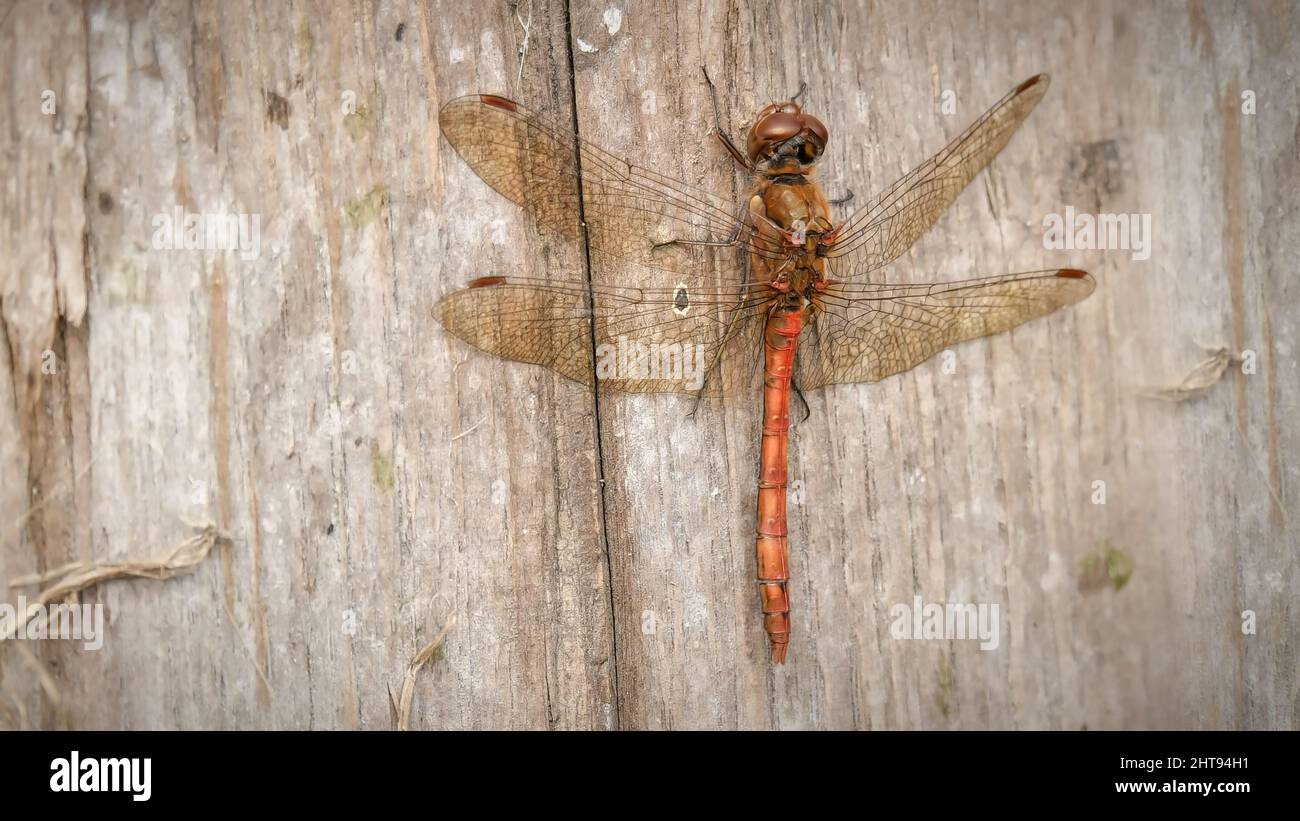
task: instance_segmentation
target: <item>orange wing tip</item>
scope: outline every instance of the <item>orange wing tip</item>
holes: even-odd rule
[[[1085,271],[1077,269],[1061,269],[1057,271],[1057,277],[1077,279],[1085,279],[1089,277],[1089,274]]]
[[[1040,73],[1024,81],[1015,89],[1015,93],[1021,93],[1037,84],[1041,83],[1046,84],[1050,82],[1050,78],[1048,74],[1044,73]]]
[[[475,288],[488,287],[503,284],[508,280],[503,276],[486,276],[480,277],[470,281],[467,285],[468,288]]]
[[[518,111],[518,105],[513,101],[506,98],[494,95],[483,94],[479,96],[481,101],[486,104],[495,107],[508,111],[513,112]]]

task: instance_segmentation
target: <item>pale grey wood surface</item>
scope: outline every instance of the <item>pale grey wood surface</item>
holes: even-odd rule
[[[420,675],[412,723],[417,728],[1296,728],[1300,715],[1295,510],[1300,146],[1300,34],[1291,4],[811,4],[533,3],[504,4],[19,3],[0,17],[0,204],[0,584],[68,562],[156,556],[189,533],[185,521],[214,521],[231,539],[190,577],[112,583],[83,595],[106,606],[109,636],[96,653],[59,641],[0,648],[0,725],[108,728],[385,728],[408,660],[455,615],[443,654]],[[851,188],[862,200],[929,155],[1020,80],[1046,70],[1054,84],[1021,133],[912,252],[885,273],[891,281],[931,281],[1063,265],[1090,269],[1100,285],[1085,303],[997,338],[955,347],[950,374],[939,358],[883,383],[815,391],[791,439],[793,640],[788,667],[770,667],[752,578],[760,397],[707,404],[691,419],[688,400],[593,392],[533,366],[501,363],[446,337],[429,312],[438,297],[475,276],[582,265],[581,252],[540,238],[518,209],[487,188],[438,136],[437,108],[457,95],[482,90],[516,98],[621,155],[739,200],[745,186],[708,132],[712,113],[699,65],[716,78],[725,126],[738,136],[759,106],[808,84],[805,104],[832,128],[821,180],[832,196]],[[1001,645],[986,653],[970,641],[892,639],[890,607],[922,599],[1000,605]],[[1152,255],[1044,249],[1042,219],[1065,210],[1152,215]],[[175,208],[260,215],[261,253],[155,250],[152,219]],[[1144,388],[1177,382],[1203,355],[1199,343],[1255,352],[1255,373],[1232,368],[1205,398],[1177,405],[1142,398]],[[1080,564],[1104,539],[1133,557],[1135,572],[1123,590],[1079,588]],[[1257,633],[1242,635],[1244,610],[1256,613]]]

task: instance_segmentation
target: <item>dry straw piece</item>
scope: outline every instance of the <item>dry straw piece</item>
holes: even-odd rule
[[[1183,402],[1206,395],[1212,387],[1220,381],[1230,364],[1241,364],[1243,358],[1233,354],[1225,347],[1214,348],[1202,346],[1212,356],[1196,365],[1178,385],[1156,388],[1146,391],[1145,396],[1173,402]]]
[[[104,582],[127,578],[143,578],[164,580],[190,571],[204,560],[218,542],[226,540],[213,524],[193,525],[195,532],[181,542],[167,555],[151,560],[134,560],[115,562],[96,562],[80,561],[67,564],[46,572],[18,578],[9,583],[12,588],[54,582],[35,597],[19,620],[14,620],[13,626],[0,635],[0,642],[12,638],[20,624],[26,624],[49,603],[63,601],[86,589]]]
[[[417,653],[408,666],[404,680],[399,704],[393,705],[391,688],[389,692],[390,714],[398,730],[404,731],[409,730],[412,705],[417,674],[442,646],[447,636],[458,620],[454,612],[441,631]]]
[[[190,525],[195,531],[166,555],[155,559],[112,562],[73,562],[45,572],[16,578],[9,583],[11,588],[50,583],[0,635],[0,651],[11,644],[36,673],[42,689],[57,714],[61,711],[62,699],[53,678],[32,652],[21,642],[9,641],[49,604],[74,599],[78,593],[101,583],[120,579],[139,578],[165,580],[191,571],[207,557],[217,543],[230,541],[211,523]],[[13,700],[17,714],[5,707],[1,714],[11,727],[27,726],[26,709],[20,700]]]
[[[1227,347],[1222,346],[1214,347],[1201,345],[1211,356],[1198,363],[1178,385],[1151,389],[1143,392],[1145,396],[1175,403],[1180,403],[1205,396],[1223,377],[1230,365],[1242,365],[1244,361],[1243,355],[1231,353]],[[1279,512],[1284,519],[1289,515],[1280,493],[1273,483],[1250,445],[1249,439],[1239,418],[1236,426],[1245,446],[1246,452],[1259,473],[1263,482],[1277,506]]]

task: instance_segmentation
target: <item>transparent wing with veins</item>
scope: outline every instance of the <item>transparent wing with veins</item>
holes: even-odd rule
[[[734,393],[761,380],[761,332],[769,291],[749,281],[744,260],[748,254],[780,258],[780,238],[758,233],[739,205],[626,161],[532,115],[518,103],[490,95],[473,95],[450,101],[439,114],[442,133],[455,150],[488,185],[529,212],[540,232],[579,244],[585,237],[593,268],[591,284],[582,271],[544,272],[536,276],[483,276],[439,301],[435,313],[449,332],[484,351],[508,359],[542,365],[576,381],[632,392],[667,392],[710,396]]]
[[[1020,84],[942,150],[883,192],[831,233],[835,239],[826,252],[835,282],[814,299],[814,309],[797,356],[795,383],[805,390],[832,384],[876,381],[911,369],[953,344],[1002,332],[1085,298],[1096,287],[1093,278],[1081,270],[1062,269],[1014,274],[940,284],[894,285],[859,281],[901,256],[946,210],[968,183],[999,153],[1046,92],[1049,77],[1040,74]]]
[[[469,95],[448,102],[439,113],[440,128],[447,141],[486,183],[507,198],[525,208],[541,232],[578,242],[582,239],[581,227],[584,220],[593,262],[610,269],[626,264],[695,275],[713,262],[720,249],[734,258],[736,249],[778,259],[783,254],[779,242],[759,235],[744,217],[740,205],[632,163],[575,136],[572,131],[549,125],[513,101],[490,95]],[[729,279],[741,282],[739,266],[732,264]],[[676,239],[712,245],[664,245]],[[579,169],[582,195],[579,203]]]
[[[511,360],[542,365],[588,386],[597,378],[604,387],[633,393],[676,393],[704,396],[730,395],[755,386],[761,370],[761,337],[769,295],[730,285],[691,293],[679,288],[597,286],[589,290],[586,281],[508,277],[484,277],[440,300],[435,313],[449,332],[481,350]]]
[[[1084,299],[1096,287],[1092,276],[1072,268],[1004,275],[949,283],[908,285],[838,283],[829,287],[814,303],[814,316],[801,340],[796,359],[795,384],[807,391],[828,384],[870,382],[909,370],[953,344],[999,333]]]
[[[1020,84],[939,152],[903,177],[855,213],[833,232],[834,242],[826,251],[834,277],[841,279],[864,277],[888,264],[906,252],[952,203],[969,182],[999,153],[1046,92],[1049,82],[1048,75],[1040,74]]]

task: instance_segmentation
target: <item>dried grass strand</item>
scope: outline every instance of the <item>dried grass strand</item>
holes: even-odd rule
[[[163,580],[189,572],[204,560],[218,542],[226,539],[218,531],[215,525],[210,524],[192,525],[197,530],[164,556],[150,560],[134,560],[111,562],[73,562],[47,572],[25,576],[11,582],[11,587],[29,586],[53,581],[52,585],[39,592],[23,613],[4,634],[0,634],[0,641],[12,639],[20,625],[26,625],[48,604],[66,600],[77,593],[104,582],[127,578],[143,578]]]
[[[1231,353],[1227,347],[1205,348],[1211,353],[1210,357],[1197,364],[1178,385],[1151,388],[1143,393],[1146,397],[1177,403],[1184,402],[1204,396],[1220,381],[1230,364],[1239,364],[1243,361],[1240,356]]]
[[[447,636],[458,620],[454,612],[441,631],[417,653],[408,666],[403,684],[399,703],[396,710],[397,716],[397,730],[402,731],[409,730],[412,705],[417,674],[442,646]],[[389,694],[391,711],[392,708],[392,696],[390,688]]]

